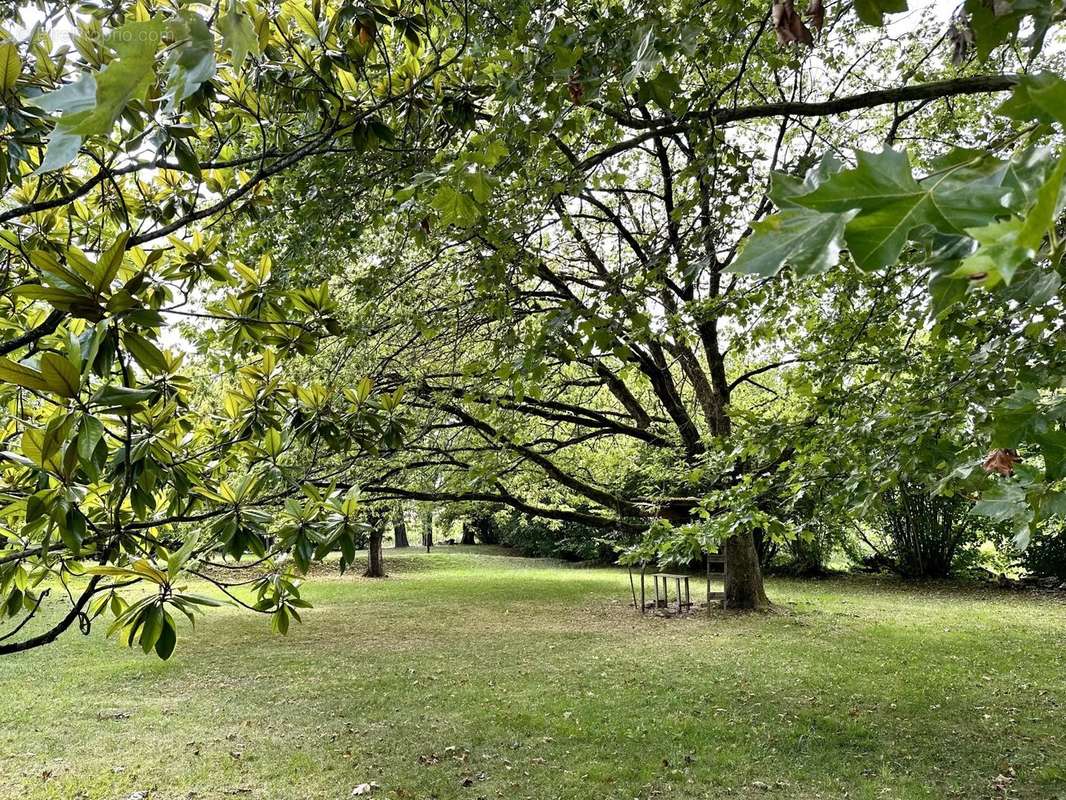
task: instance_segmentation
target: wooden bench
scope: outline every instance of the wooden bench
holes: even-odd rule
[[[676,599],[676,612],[680,614],[693,609],[690,592],[690,575],[660,572],[652,573],[655,596],[654,602],[645,603],[646,565],[642,563],[639,574],[640,589],[638,598],[635,584],[633,566],[629,566],[629,575],[634,607],[644,614],[649,607],[655,610],[670,608],[670,583],[674,584]],[[712,574],[724,575],[725,557],[720,553],[706,553],[707,606],[714,600],[724,599],[724,591],[715,592],[711,590]],[[719,565],[720,569],[712,573],[711,564]]]
[[[669,607],[669,583],[674,582],[676,590],[677,613],[682,613],[692,606],[689,587],[689,576],[681,574],[659,573],[653,573],[653,579],[655,594],[655,605],[656,609]],[[682,586],[684,590],[684,601],[682,601]]]

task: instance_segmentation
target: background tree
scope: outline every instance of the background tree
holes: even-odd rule
[[[807,30],[790,10],[726,3],[594,11],[558,2],[512,26],[490,20],[472,34],[490,62],[504,64],[475,95],[465,134],[416,159],[417,171],[370,240],[378,257],[345,265],[343,282],[388,287],[404,299],[379,311],[366,352],[368,371],[405,388],[420,432],[414,451],[362,486],[376,496],[505,504],[523,513],[638,535],[658,518],[699,528],[704,546],[725,549],[728,605],[748,609],[766,604],[754,539],[796,534],[795,501],[805,485],[841,477],[831,448],[860,423],[841,425],[870,381],[884,387],[918,363],[906,357],[931,308],[915,289],[934,276],[933,314],[952,309],[946,327],[974,325],[960,310],[978,261],[955,273],[981,235],[970,232],[1013,215],[1034,214],[1030,237],[1041,239],[1058,218],[1058,202],[1037,200],[1061,182],[1049,153],[1027,148],[1044,111],[1029,109],[996,120],[990,96],[1016,87],[1016,108],[1037,87],[1013,74],[1038,60],[1044,31],[1062,9],[1021,4],[1002,9],[994,26],[980,3],[970,3],[948,33],[978,49],[945,46],[943,31],[920,26],[897,40],[874,36],[862,25],[883,23],[884,6],[836,7]],[[878,481],[862,481],[879,463],[867,453],[856,460],[849,504],[878,493]],[[917,380],[896,408],[928,404]],[[890,146],[847,165],[855,143]],[[322,240],[326,270],[346,258]],[[938,357],[953,361],[968,346],[961,338]],[[970,146],[952,149],[938,138],[946,134]],[[1017,32],[1024,21],[1038,32],[1022,41]],[[975,411],[961,405],[949,428]],[[1057,83],[1041,78],[1049,98]],[[907,140],[914,155],[891,145]]]

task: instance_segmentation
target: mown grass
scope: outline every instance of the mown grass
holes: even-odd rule
[[[781,614],[664,620],[638,617],[629,607],[625,573],[458,552],[398,556],[385,552],[395,575],[384,581],[319,576],[306,586],[315,606],[285,639],[269,635],[265,620],[229,608],[210,613],[192,634],[184,630],[173,659],[166,663],[118,647],[95,631],[88,639],[74,634],[45,649],[0,660],[0,799],[124,799],[137,792],[161,798],[346,798],[363,782],[379,783],[372,796],[403,799],[708,798],[1066,798],[1066,605],[1044,597],[977,590],[908,587],[877,580],[771,581],[768,588]]]

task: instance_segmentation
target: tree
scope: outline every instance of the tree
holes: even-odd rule
[[[842,386],[859,382],[872,365],[889,380],[897,365],[855,355],[878,345],[867,323],[883,302],[902,305],[904,318],[924,317],[905,277],[885,283],[875,270],[895,265],[929,270],[915,250],[925,244],[935,261],[939,302],[967,291],[967,274],[995,275],[982,257],[951,277],[979,237],[1009,252],[1011,232],[997,228],[1005,216],[1041,211],[1028,236],[1041,241],[1058,216],[1057,202],[1037,201],[1038,186],[1056,187],[1055,160],[1038,150],[1023,150],[1012,161],[996,154],[1027,137],[1052,111],[1031,108],[995,124],[987,119],[993,96],[1013,90],[1018,109],[1037,85],[1013,73],[1038,57],[1045,28],[1061,16],[1059,4],[1010,6],[993,25],[981,3],[967,3],[968,20],[951,28],[959,43],[977,42],[977,60],[961,45],[950,52],[919,32],[897,41],[871,40],[862,24],[881,24],[887,3],[834,8],[813,50],[774,41],[805,41],[812,35],[788,12],[772,37],[773,5],[723,3],[715,7],[641,8],[635,19],[619,8],[603,13],[559,6],[554,14],[475,32],[487,58],[504,64],[470,116],[468,136],[446,143],[416,171],[373,240],[388,257],[367,263],[324,249],[349,277],[424,292],[414,319],[385,306],[367,350],[381,355],[383,381],[405,386],[419,431],[417,448],[362,486],[373,496],[505,504],[526,513],[640,534],[658,517],[697,531],[703,548],[722,547],[727,559],[726,605],[751,609],[766,605],[754,536],[790,535],[777,499],[806,480],[799,468],[828,457],[806,443],[827,441]],[[827,382],[816,392],[799,376],[807,367],[804,322],[823,323],[831,305],[838,305],[837,337],[819,353]],[[922,129],[933,121],[971,146],[948,152]],[[882,140],[888,145],[846,164],[835,153],[849,153],[857,139]],[[1021,43],[1017,31],[1026,19],[1037,34]],[[1052,78],[1040,78],[1044,98],[1056,96]],[[893,142],[914,138],[914,160]],[[812,288],[792,279],[808,275],[825,276]],[[1024,63],[1004,43],[1028,47]],[[945,154],[944,166],[915,166]],[[1012,181],[1033,189],[1013,194]],[[930,396],[910,395],[911,408]],[[412,470],[426,477],[412,486]]]
[[[405,548],[409,546],[405,513],[403,503],[399,501],[393,505],[392,520],[394,543],[395,548]]]
[[[0,610],[13,626],[0,635],[0,655],[47,644],[76,624],[84,630],[105,614],[122,641],[168,658],[176,642],[175,617],[218,602],[183,590],[184,575],[210,580],[234,602],[268,615],[281,634],[303,606],[297,577],[313,559],[339,547],[344,566],[356,544],[358,496],[333,488],[352,462],[399,442],[403,427],[394,401],[376,397],[369,380],[330,390],[322,382],[291,383],[283,371],[337,330],[332,300],[325,285],[275,281],[270,254],[231,253],[212,228],[269,206],[271,180],[313,156],[344,150],[364,154],[363,175],[375,174],[373,153],[395,139],[395,130],[448,127],[438,116],[463,42],[465,19],[445,6],[411,7],[227,2],[210,19],[190,10],[124,2],[77,12],[64,3],[40,3],[44,15],[22,40],[0,42],[3,129],[0,354],[0,475]],[[206,337],[211,350],[191,364],[165,346],[162,331],[175,320],[217,324]],[[235,591],[247,569],[261,570],[251,597]],[[23,634],[28,620],[47,609],[50,622],[41,633]],[[154,587],[143,600],[137,585]]]
[[[1000,475],[977,509],[1020,528],[1061,513],[1059,223],[1064,162],[1054,151],[1064,85],[1053,73],[1017,74],[1042,65],[1041,43],[1063,14],[1063,3],[966,1],[950,54],[922,32],[888,40],[869,29],[905,3],[872,1],[810,14],[811,31],[789,3],[743,2],[595,9],[553,2],[533,13],[513,6],[225,2],[212,16],[125,0],[94,11],[41,2],[45,18],[21,40],[0,42],[0,99],[4,100],[0,373],[1,610],[11,621],[0,654],[33,648],[108,614],[122,640],[169,657],[176,641],[174,618],[216,601],[183,590],[184,575],[211,580],[228,599],[269,615],[279,633],[300,613],[299,578],[313,560],[339,548],[344,567],[364,534],[359,507],[405,500],[487,503],[618,533],[665,557],[722,545],[727,557],[727,606],[752,609],[766,604],[753,537],[790,535],[790,510],[808,482],[845,477],[840,504],[862,494],[886,448],[857,449],[899,431],[924,444],[946,426],[963,447],[941,466],[963,491],[990,481],[973,455],[982,445],[1039,452],[1037,463],[988,462]],[[893,396],[896,375],[912,366],[904,324],[919,317],[914,270],[929,274],[939,344],[929,347],[938,380]],[[896,411],[864,427],[858,400],[868,383],[880,385]],[[957,366],[969,329],[995,324],[980,353],[988,372]],[[950,414],[918,413],[933,391],[951,400]],[[178,328],[196,355],[176,355],[163,331]],[[24,635],[28,619],[52,611],[44,633]],[[836,335],[820,348],[806,342],[821,322]],[[833,445],[857,456],[846,471],[833,465]],[[933,125],[969,146],[947,149],[930,132]],[[959,386],[995,403],[967,407]],[[989,97],[1011,92],[997,118]],[[1011,317],[1021,296],[1022,337]],[[872,329],[893,334],[883,351]],[[976,303],[975,288],[1003,302]],[[254,569],[253,596],[239,590]],[[55,45],[67,25],[72,48]],[[46,596],[45,581],[69,590]]]
[[[382,547],[386,514],[379,510],[371,511],[369,522],[368,551],[367,567],[362,577],[375,578],[381,578],[386,577],[383,564]]]

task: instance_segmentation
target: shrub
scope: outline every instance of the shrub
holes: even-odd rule
[[[967,517],[969,502],[963,497],[935,495],[917,484],[902,480],[881,496],[882,510],[880,516],[882,534],[881,543],[868,542],[876,554],[888,559],[892,569],[904,577],[913,578],[941,578],[950,575],[963,546],[975,539],[973,520]]]
[[[614,562],[616,555],[612,544],[618,535],[606,530],[569,522],[556,523],[528,517],[514,512],[504,512],[496,515],[496,531],[500,545],[512,547],[528,556],[557,558],[574,561],[587,561]]]
[[[1060,530],[1044,532],[1034,538],[1019,559],[1020,565],[1028,572],[1036,577],[1056,578],[1066,582],[1066,531]]]

